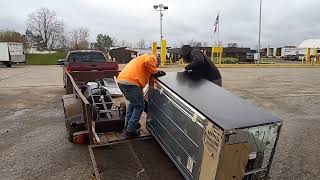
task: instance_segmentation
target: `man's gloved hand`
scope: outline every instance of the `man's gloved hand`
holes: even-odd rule
[[[191,75],[192,74],[192,70],[185,70],[184,72],[187,74]]]
[[[167,74],[163,71],[159,70],[153,75],[156,77],[160,77],[165,75]]]

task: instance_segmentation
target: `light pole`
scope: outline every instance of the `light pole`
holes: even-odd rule
[[[164,6],[163,4],[158,4],[160,5],[154,5],[153,7],[155,10],[160,12],[160,43],[161,45],[161,41],[163,37],[162,32],[162,22],[163,18],[162,20],[163,15],[163,11],[164,11],[168,10],[168,6]]]
[[[258,46],[258,64],[261,60],[261,53],[260,55],[261,51],[260,53],[261,43],[261,22],[262,8],[262,0],[260,0],[260,10],[259,14],[260,12],[259,17],[259,31]]]

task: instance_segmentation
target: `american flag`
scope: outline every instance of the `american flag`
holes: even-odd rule
[[[214,32],[215,34],[218,28],[219,22],[219,12],[218,14],[215,21],[214,26]]]

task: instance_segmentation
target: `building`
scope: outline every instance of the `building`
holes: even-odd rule
[[[304,40],[298,47],[298,54],[303,55],[305,55],[308,47],[310,50],[310,55],[313,55],[318,53],[320,49],[320,39],[306,39],[308,40]]]
[[[222,57],[233,57],[238,59],[240,63],[241,62],[247,62],[247,53],[250,53],[250,48],[229,47],[224,47],[223,50]],[[179,53],[180,48],[173,48],[168,50],[169,55],[174,63],[174,61],[178,61],[179,59],[180,58],[178,53]],[[211,57],[211,55],[212,47],[194,47],[195,49],[199,49],[209,57]]]
[[[280,46],[279,48],[269,47],[270,48],[266,48],[266,57],[275,58],[280,58],[282,55],[282,49]]]
[[[137,57],[138,53],[137,51],[129,49],[126,47],[114,47],[109,50],[109,56],[110,56],[112,60],[114,60],[119,63],[121,64],[125,64],[129,62],[132,59],[136,57]]]
[[[262,57],[267,57],[267,48],[262,48],[260,51],[261,58]]]

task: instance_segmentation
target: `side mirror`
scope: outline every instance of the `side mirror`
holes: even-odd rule
[[[57,61],[57,65],[64,65],[65,59],[60,59],[58,60]]]

